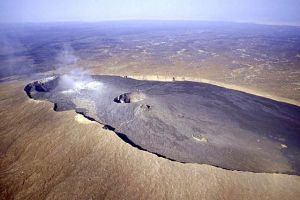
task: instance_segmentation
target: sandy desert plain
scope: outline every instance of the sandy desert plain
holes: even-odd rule
[[[273,26],[230,23],[185,22],[126,22],[7,25],[1,30],[0,61],[1,80],[0,85],[0,199],[299,199],[300,195],[300,148],[299,144],[300,138],[300,28],[289,26]],[[108,91],[111,102],[104,107],[93,97],[93,102],[66,96],[57,96],[62,90],[53,88],[43,91],[48,84],[32,88],[30,98],[24,89],[29,83],[53,76],[62,77],[68,75],[96,80],[96,74],[103,83],[112,81]],[[140,101],[119,105],[111,98],[128,91],[127,83],[115,82],[105,76],[101,79],[101,75],[122,76],[134,90],[141,83],[150,88],[155,84],[159,88],[144,94]],[[186,133],[178,121],[193,124],[186,116],[199,110],[208,111],[200,115],[200,122],[209,122],[216,116],[223,115],[210,126],[206,125],[208,133],[198,135]],[[202,147],[218,147],[222,143],[221,151],[226,152],[225,156],[216,151],[203,160],[194,150]],[[128,114],[150,127],[130,126],[135,121],[124,127],[116,122]],[[208,91],[194,95],[186,92],[190,86]],[[141,137],[138,133],[148,131],[162,137],[162,142],[145,134]],[[151,117],[161,121],[162,126],[152,130]],[[92,90],[82,89],[75,96],[93,94]],[[126,107],[126,111],[117,115],[108,115],[116,111],[114,105],[120,109]],[[123,131],[121,136],[107,126],[115,123],[115,129]],[[194,98],[198,103],[188,107],[185,103]],[[231,130],[240,130],[236,134],[223,137]],[[71,99],[71,108],[61,103]],[[179,133],[189,137],[177,141]],[[172,152],[172,148],[182,144],[182,148]],[[172,134],[171,130],[177,131],[174,137],[170,137],[165,133]],[[141,114],[136,118],[136,109],[141,109]],[[167,102],[167,96],[177,104]],[[152,114],[147,114],[148,104]],[[191,155],[188,145],[193,146]],[[166,91],[169,96],[158,93]],[[226,141],[232,145],[227,148]],[[186,113],[179,112],[181,107]],[[86,88],[89,82],[84,82]],[[163,149],[167,144],[168,150]]]

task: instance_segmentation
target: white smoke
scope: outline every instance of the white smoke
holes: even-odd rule
[[[73,72],[73,73],[62,75],[60,78],[60,80],[59,84],[62,89],[62,93],[77,93],[82,91],[83,90],[97,90],[99,91],[103,86],[104,85],[100,82],[93,79],[88,75],[79,74],[79,75]]]
[[[93,80],[88,71],[80,67],[77,62],[80,60],[75,54],[75,52],[73,48],[68,44],[64,44],[62,50],[59,54],[57,58],[58,63],[58,68],[56,69],[57,73],[64,74],[60,77],[60,81],[59,84],[61,88],[64,88],[63,93],[70,93],[79,92],[82,90],[98,90],[100,89],[102,85],[100,82]]]
[[[75,54],[75,52],[71,45],[67,43],[65,43],[64,45],[63,43],[62,49],[57,55],[56,60],[57,66],[56,68],[57,72],[61,72],[62,71],[66,68],[70,67],[72,68],[76,68],[78,67],[77,63],[80,59]]]

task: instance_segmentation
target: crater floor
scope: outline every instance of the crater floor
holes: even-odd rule
[[[190,82],[170,82],[142,81],[112,76],[72,76],[64,75],[59,77],[54,77],[28,84],[25,89],[29,97],[40,100],[47,100],[55,104],[54,108],[56,111],[75,110],[90,119],[95,120],[104,125],[104,127],[114,131],[125,141],[139,148],[176,161],[182,162],[208,164],[228,169],[257,172],[270,172],[300,175],[300,108],[295,106],[244,93],[207,84]]]

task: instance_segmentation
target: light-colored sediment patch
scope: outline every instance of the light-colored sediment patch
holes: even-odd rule
[[[75,118],[75,121],[79,122],[77,123],[85,124],[89,124],[94,123],[94,122],[86,118],[82,115],[80,114],[76,114],[78,115],[75,115],[74,120]]]
[[[140,92],[132,92],[134,93],[130,93],[129,98],[130,98],[130,102],[134,103],[137,102],[144,100],[146,98],[145,94],[144,94]]]
[[[193,140],[194,138],[195,140],[203,143],[207,143],[208,141],[208,139],[204,137],[200,136],[193,136]]]
[[[43,101],[39,100],[35,100],[30,98],[27,100],[31,103],[40,104],[38,103],[43,103]]]
[[[286,144],[281,144],[281,148],[288,148]]]

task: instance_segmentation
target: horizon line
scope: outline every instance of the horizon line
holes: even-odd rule
[[[95,23],[112,22],[151,22],[149,21],[156,22],[202,22],[221,23],[227,23],[248,24],[260,25],[273,26],[283,26],[300,27],[300,22],[284,22],[286,23],[278,22],[260,22],[252,21],[240,20],[242,21],[236,20],[216,20],[196,19],[107,19],[103,20],[94,20],[96,21],[90,20],[68,20],[48,21],[23,21],[0,22],[0,24],[57,24],[80,23],[91,24]]]

